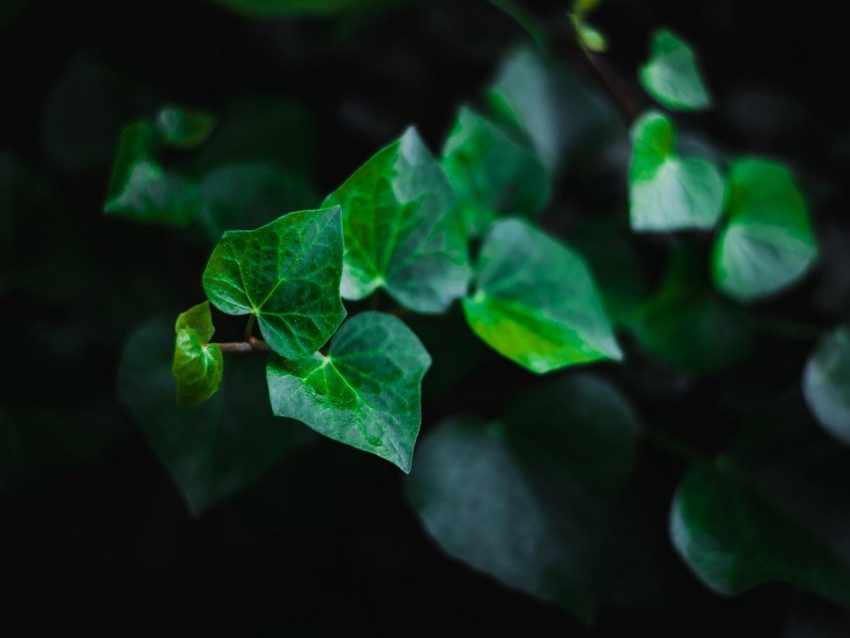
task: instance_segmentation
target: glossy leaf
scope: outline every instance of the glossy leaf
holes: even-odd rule
[[[217,344],[208,344],[215,331],[212,322],[208,300],[179,315],[175,326],[176,338],[172,372],[177,382],[176,394],[178,407],[185,407],[205,401],[218,391],[221,384],[223,372],[223,355],[221,349]]]
[[[276,415],[298,419],[325,436],[388,460],[406,472],[410,472],[413,450],[421,423],[421,381],[431,362],[431,358],[414,333],[398,318],[383,313],[365,312],[348,319],[331,341],[326,355],[321,353],[290,360],[274,357],[269,361],[267,377],[273,410]]]
[[[446,553],[488,574],[507,585],[566,608],[587,622],[592,619],[598,598],[605,587],[612,531],[611,524],[619,496],[632,471],[637,426],[630,408],[612,386],[591,376],[578,375],[556,379],[523,396],[511,409],[505,423],[484,423],[474,420],[449,420],[427,434],[419,448],[416,466],[407,483],[408,498],[429,533]]]
[[[346,313],[339,296],[339,285],[342,269],[343,243],[340,209],[334,208],[290,213],[253,231],[227,231],[214,250],[203,276],[203,285],[209,299],[222,312],[233,315],[255,315],[263,337],[274,351],[287,358],[297,358],[314,352],[324,345],[343,320]]]
[[[538,212],[548,202],[551,192],[547,171],[531,149],[513,138],[502,128],[464,106],[459,112],[453,128],[444,144],[441,163],[460,200],[470,235],[480,236],[500,214],[509,213],[530,215]]]
[[[355,172],[345,183],[325,200],[324,206],[341,206],[345,241],[345,260],[341,291],[345,299],[361,300],[382,287],[403,306],[417,312],[434,313],[444,312],[454,300],[466,294],[470,273],[463,221],[456,208],[456,197],[441,168],[428,151],[415,129],[409,129],[399,140],[380,151]]]
[[[806,364],[803,375],[803,393],[810,409],[824,429],[843,443],[850,445],[850,330],[846,327],[842,326],[820,338]]]
[[[580,256],[523,220],[509,218],[494,225],[484,242],[479,260],[479,270],[475,293],[463,300],[463,307],[470,327],[482,340],[499,353],[536,373],[543,373],[569,365],[604,359],[620,360],[622,355],[588,269]]]
[[[213,131],[215,124],[215,119],[207,113],[171,107],[160,109],[155,118],[154,125],[159,136],[168,144],[175,147],[189,149],[197,147],[205,141]]]
[[[667,231],[683,229],[712,229],[721,215],[724,189],[722,176],[714,165],[703,159],[679,157],[677,153],[674,126],[667,117],[657,112],[649,112],[637,120],[632,129],[632,154],[629,170],[629,202],[631,226],[635,231]]]
[[[727,183],[728,222],[716,240],[712,262],[714,281],[720,290],[741,301],[751,301],[780,292],[803,277],[818,256],[818,249],[805,202],[789,170],[780,164],[756,158],[744,158],[734,162],[730,168]]]
[[[639,69],[639,80],[644,89],[660,104],[672,110],[691,111],[701,110],[711,106],[711,99],[698,70],[695,55],[688,44],[670,31],[662,29],[655,32],[652,37],[650,58],[646,64]]]
[[[174,400],[176,385],[171,370],[171,354],[173,350],[173,333],[167,320],[152,320],[141,325],[128,339],[118,368],[117,385],[119,397],[138,423],[152,449],[166,467],[185,497],[192,512],[197,515],[261,478],[285,457],[310,441],[309,431],[295,423],[281,420],[272,415],[262,380],[263,360],[259,357],[233,357],[228,362],[229,373],[220,392],[202,404],[178,410]]]

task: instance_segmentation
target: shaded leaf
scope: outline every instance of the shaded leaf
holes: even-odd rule
[[[324,345],[347,314],[338,295],[342,270],[343,244],[340,208],[335,207],[311,211],[293,212],[253,231],[227,231],[214,250],[203,275],[203,285],[209,300],[222,312],[233,315],[255,315],[263,337],[274,351],[288,358],[297,358],[314,352]]]
[[[289,360],[273,357],[268,364],[267,377],[274,414],[302,421],[318,432],[332,439],[374,454],[393,463],[406,472],[410,472],[413,450],[421,423],[421,381],[431,362],[431,358],[415,334],[396,317],[382,313],[367,312],[351,317],[340,329],[331,341],[326,355],[319,353],[310,356]]]
[[[680,157],[676,151],[675,131],[672,122],[664,115],[655,111],[644,114],[636,121],[632,129],[632,154],[629,170],[629,202],[631,226],[635,231],[667,231],[691,228],[709,229],[714,227],[722,211],[724,187],[722,176],[714,165],[703,159]]]
[[[345,261],[341,291],[345,299],[360,300],[383,288],[402,305],[416,312],[437,313],[445,311],[454,300],[466,294],[470,272],[463,221],[456,208],[456,198],[441,168],[428,151],[415,129],[410,128],[399,140],[383,149],[364,164],[338,189],[325,200],[324,206],[341,206],[345,239]]]
[[[604,359],[620,360],[622,355],[588,269],[580,256],[521,219],[508,219],[494,224],[485,240],[479,260],[479,270],[475,293],[463,299],[463,308],[471,328],[482,340],[498,352],[534,372],[543,373],[568,365]]]
[[[639,69],[639,80],[644,89],[658,102],[669,109],[687,111],[701,110],[711,106],[711,99],[698,71],[695,55],[687,43],[668,30],[659,29],[652,36],[650,60]]]
[[[207,113],[173,107],[166,107],[159,111],[154,120],[154,125],[159,136],[168,144],[175,147],[189,149],[197,147],[207,139],[215,127],[215,118]]]
[[[807,404],[823,428],[833,436],[844,443],[850,445],[850,331],[845,325],[822,336],[818,341],[805,366],[802,382],[803,391]]]
[[[221,349],[217,344],[208,344],[215,331],[213,326],[208,300],[179,315],[175,325],[176,339],[172,368],[172,372],[177,382],[176,394],[178,407],[185,407],[205,401],[218,391],[221,384],[223,372],[223,355]]]
[[[727,180],[727,198],[728,222],[716,239],[712,261],[712,268],[715,283],[720,290],[741,301],[751,301],[777,293],[801,279],[818,257],[818,249],[805,202],[789,170],[780,164],[756,158],[743,158],[732,163]]]

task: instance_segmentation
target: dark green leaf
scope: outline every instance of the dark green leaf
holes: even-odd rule
[[[632,129],[633,150],[629,171],[629,196],[631,227],[637,231],[666,231],[691,228],[709,229],[714,227],[722,211],[724,187],[722,176],[712,163],[701,159],[680,157],[677,153],[674,126],[667,117],[657,112],[648,112],[637,120]]]
[[[171,373],[172,333],[168,321],[148,321],[134,332],[128,340],[119,365],[117,382],[118,394],[138,423],[153,450],[167,468],[187,500],[191,511],[196,515],[254,482],[270,471],[280,460],[309,441],[309,431],[294,422],[283,421],[272,415],[262,380],[263,360],[258,357],[234,357],[228,362],[229,374],[222,386],[222,390],[205,403],[179,410],[175,404],[175,380]]]
[[[456,420],[446,422],[426,435],[417,454],[417,466],[407,484],[408,497],[426,528],[446,553],[492,576],[507,585],[559,605],[589,622],[605,585],[612,517],[620,494],[631,473],[637,427],[631,409],[611,386],[591,376],[572,376],[554,380],[522,398],[511,411],[506,424]]]
[[[343,243],[340,209],[336,207],[312,211],[293,212],[253,231],[227,231],[216,247],[203,275],[203,285],[209,299],[220,311],[233,315],[255,315],[264,338],[275,352],[287,358],[298,358],[314,352],[324,345],[343,320],[346,313],[339,295],[340,278],[342,273]]]
[[[622,355],[588,269],[580,256],[521,219],[509,219],[497,223],[491,229],[481,250],[476,292],[462,301],[468,322],[475,333],[496,351],[536,373],[543,373],[568,365],[604,359],[620,360]]]
[[[342,207],[345,239],[345,264],[342,282],[342,297],[359,301],[382,287],[402,305],[416,312],[437,313],[445,311],[454,300],[466,294],[470,272],[463,221],[456,207],[456,198],[441,168],[428,151],[415,129],[410,128],[401,138],[372,157],[325,201],[324,205]]]
[[[653,34],[651,46],[651,55],[649,61],[639,69],[639,80],[646,91],[659,103],[672,110],[693,111],[708,108],[711,104],[711,99],[700,76],[694,54],[688,44],[669,31],[662,29]]]
[[[201,112],[171,107],[160,109],[154,120],[154,125],[158,134],[168,145],[188,149],[194,148],[206,141],[215,126],[215,120],[210,114]]]
[[[850,445],[850,330],[843,326],[821,337],[806,364],[803,376],[803,392],[809,407],[825,430],[844,443]]]
[[[223,355],[220,346],[208,343],[215,331],[213,326],[208,300],[179,315],[175,326],[176,338],[175,349],[172,367],[172,372],[177,382],[177,406],[181,408],[206,401],[217,392],[221,384],[223,372]]]
[[[415,334],[395,316],[367,311],[346,321],[331,341],[326,355],[319,353],[297,359],[287,360],[274,357],[269,361],[267,376],[274,414],[299,419],[318,432],[332,439],[377,455],[393,463],[406,472],[410,472],[413,450],[421,423],[420,393],[421,381],[431,362],[431,358]]]
[[[464,106],[460,111],[454,126],[443,147],[441,163],[459,198],[469,231],[474,236],[482,235],[500,213],[535,214],[547,203],[551,193],[548,174],[532,150],[515,140],[498,126]]]
[[[818,249],[805,202],[789,170],[782,165],[756,158],[743,158],[731,164],[727,181],[728,222],[716,240],[712,263],[714,280],[719,289],[740,301],[750,301],[771,295],[785,289],[803,277],[818,256]]]

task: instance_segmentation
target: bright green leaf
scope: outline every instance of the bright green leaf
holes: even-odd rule
[[[171,107],[160,109],[154,120],[154,125],[159,136],[168,144],[175,147],[189,149],[197,147],[207,139],[215,127],[215,119],[207,113]]]
[[[208,300],[179,315],[175,326],[176,340],[172,371],[177,383],[176,395],[178,407],[185,407],[206,401],[217,392],[221,384],[223,372],[223,353],[218,345],[208,343],[215,331],[213,326]]]
[[[153,450],[168,470],[187,500],[191,511],[197,515],[261,478],[286,456],[310,441],[309,431],[294,422],[287,422],[272,416],[262,378],[264,361],[259,357],[241,356],[228,361],[229,373],[220,392],[202,404],[180,409],[175,404],[175,380],[171,371],[172,331],[167,321],[154,320],[144,323],[128,339],[118,368],[117,385],[119,397],[136,420]]]
[[[716,240],[712,262],[714,281],[720,290],[741,301],[750,301],[771,295],[788,287],[804,276],[818,256],[818,249],[805,202],[789,170],[782,165],[756,158],[745,158],[734,161],[729,170],[727,190],[728,222]]]
[[[447,554],[488,574],[507,585],[566,608],[587,622],[592,619],[599,596],[605,588],[613,520],[619,497],[633,468],[637,423],[629,406],[611,386],[587,374],[558,378],[523,396],[512,408],[505,423],[484,424],[473,420],[449,420],[427,434],[417,453],[417,465],[407,483],[408,498],[428,531]]]
[[[342,226],[340,208],[335,207],[318,210],[294,212],[283,216],[271,223],[251,231],[227,231],[215,248],[203,275],[203,285],[209,299],[220,311],[233,315],[255,314],[262,334],[272,350],[285,357],[295,359],[314,352],[327,342],[346,315],[339,293],[343,254]]]
[[[443,146],[441,163],[459,198],[469,231],[474,236],[482,235],[500,213],[533,214],[541,210],[549,200],[551,190],[548,173],[531,149],[514,139],[497,125],[464,106],[459,112],[456,121]]]
[[[395,316],[374,312],[363,312],[345,322],[331,341],[326,356],[320,353],[290,360],[274,357],[269,361],[267,375],[273,410],[276,415],[298,419],[325,436],[388,460],[406,472],[410,472],[413,450],[421,423],[420,392],[422,378],[431,364],[431,358],[414,333]]]
[[[644,89],[659,103],[672,110],[693,111],[708,108],[711,104],[711,99],[700,76],[694,54],[688,44],[669,31],[662,29],[653,33],[650,60],[639,69],[639,80]]]
[[[850,330],[843,326],[821,337],[806,364],[803,376],[803,392],[809,407],[821,425],[838,440],[850,445]]]
[[[433,159],[415,129],[410,128],[399,140],[380,151],[355,172],[344,184],[326,199],[324,205],[342,207],[345,242],[345,260],[341,293],[345,299],[361,300],[382,287],[404,307],[417,312],[434,313],[444,312],[454,300],[466,294],[470,273],[465,233],[453,191],[438,163]]]
[[[709,229],[714,227],[722,211],[724,187],[722,176],[714,165],[702,159],[679,157],[676,151],[675,131],[672,122],[664,115],[655,111],[645,114],[635,122],[631,132],[633,145],[629,173],[629,198],[631,227],[637,231],[667,231],[692,228]]]
[[[479,270],[476,292],[462,301],[469,326],[481,339],[499,353],[537,373],[543,373],[569,365],[604,359],[620,360],[622,356],[590,274],[582,258],[562,244],[520,219],[509,219],[494,224],[485,240],[479,260]]]

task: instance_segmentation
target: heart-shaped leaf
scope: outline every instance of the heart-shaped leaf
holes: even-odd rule
[[[684,158],[677,156],[673,123],[659,112],[649,112],[638,119],[632,129],[632,155],[629,170],[629,199],[631,228],[637,231],[667,231],[683,229],[712,229],[721,215],[724,189],[722,176],[712,163],[702,159]]]
[[[217,344],[208,344],[215,331],[212,322],[208,300],[179,315],[175,326],[176,340],[172,371],[177,383],[177,407],[185,407],[205,401],[218,391],[221,384],[223,373],[223,355],[221,349]]]
[[[395,464],[405,472],[410,472],[413,449],[421,423],[421,381],[431,362],[430,356],[414,333],[395,316],[374,312],[365,312],[348,319],[331,341],[326,355],[320,353],[291,360],[272,357],[266,370],[273,410],[276,415],[298,419],[316,431],[332,439],[374,454]]]
[[[494,224],[485,240],[479,259],[479,270],[476,292],[462,301],[469,326],[482,340],[499,353],[537,373],[543,373],[569,365],[604,359],[620,360],[622,355],[588,269],[580,256],[521,219],[507,219]]]
[[[203,285],[209,299],[220,311],[234,315],[255,314],[262,334],[272,350],[287,358],[298,358],[314,352],[327,342],[346,315],[339,293],[343,251],[342,227],[340,209],[336,207],[310,211],[293,212],[253,231],[227,231],[214,250],[203,276]]]
[[[839,440],[850,445],[850,330],[843,326],[823,336],[818,342],[805,367],[803,377],[803,392],[809,407],[821,425],[831,434]]]
[[[687,43],[668,30],[660,29],[652,35],[650,60],[639,69],[639,80],[644,89],[659,103],[672,110],[693,111],[708,108],[711,104],[711,99],[698,71],[695,55]]]

